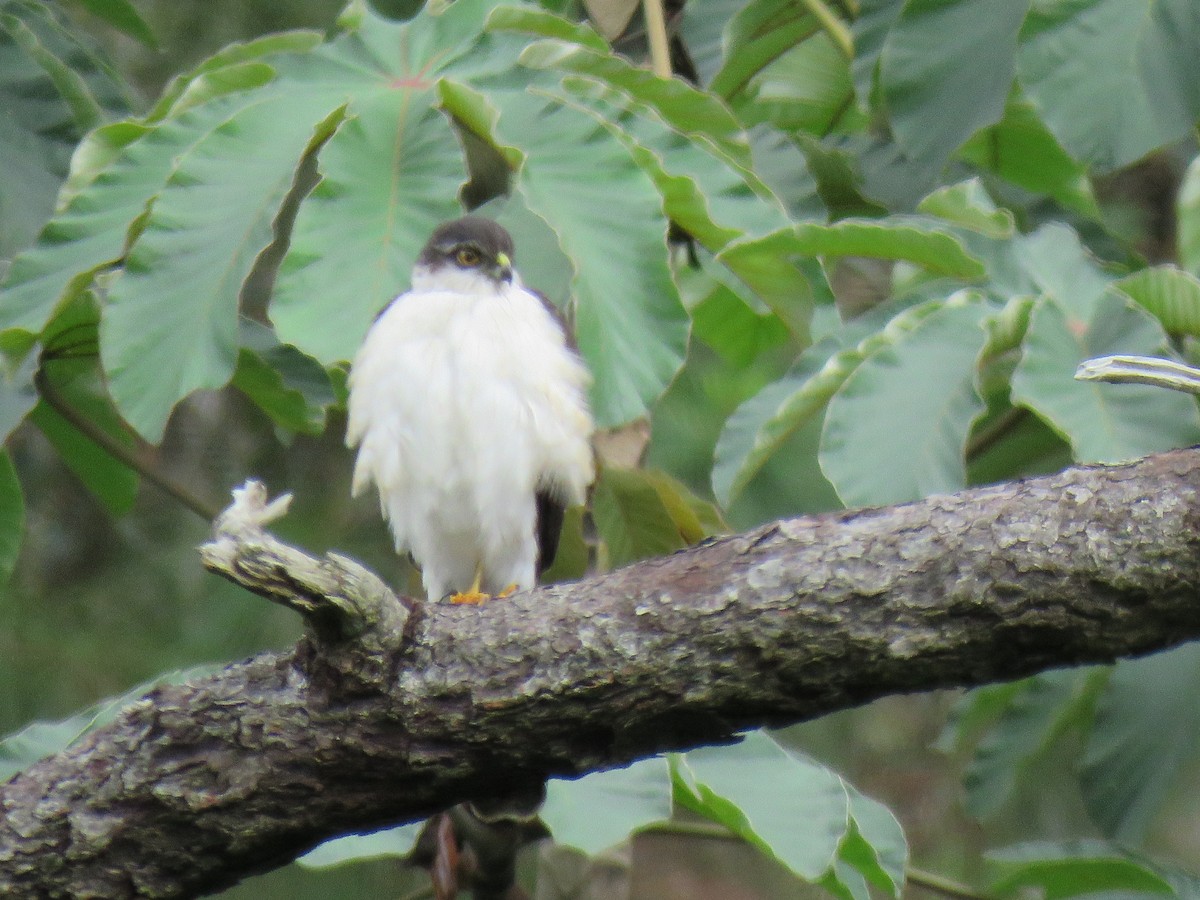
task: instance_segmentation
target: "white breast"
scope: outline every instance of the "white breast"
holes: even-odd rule
[[[425,289],[402,294],[375,322],[356,358],[351,372],[347,445],[359,447],[352,487],[356,496],[374,481],[399,552],[410,551],[422,569],[427,594],[433,599],[469,588],[477,566],[482,568],[484,589],[495,594],[514,584],[523,589],[534,585],[537,552],[535,490],[551,485],[567,503],[581,503],[594,472],[589,440],[592,426],[585,399],[589,375],[540,301],[518,284],[474,293]]]

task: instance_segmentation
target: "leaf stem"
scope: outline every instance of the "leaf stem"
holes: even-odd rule
[[[645,16],[653,70],[655,74],[662,78],[670,78],[672,73],[668,36],[662,0],[643,0],[643,7]]]
[[[822,28],[828,35],[846,59],[854,59],[853,37],[845,24],[826,4],[823,0],[802,0],[803,4],[808,10],[820,23]]]
[[[40,396],[55,412],[85,437],[118,462],[136,472],[206,521],[212,521],[220,511],[218,507],[206,502],[153,466],[127,446],[102,429],[70,404],[48,377],[43,366],[39,368],[34,377],[34,382]]]
[[[960,883],[940,875],[910,866],[905,869],[906,882],[957,900],[991,900],[990,895],[980,892]]]
[[[997,417],[991,425],[977,433],[965,449],[965,457],[968,462],[977,459],[1010,433],[1015,427],[1021,423],[1028,414],[1028,410],[1022,407],[1011,407]]]

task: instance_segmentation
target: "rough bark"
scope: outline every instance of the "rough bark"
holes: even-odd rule
[[[206,565],[304,613],[310,633],[292,652],[257,656],[190,684],[159,688],[71,748],[30,768],[0,788],[0,895],[27,897],[184,897],[215,890],[285,861],[332,834],[421,817],[463,799],[506,796],[553,776],[575,774],[728,737],[740,729],[800,721],[889,694],[1012,679],[1052,666],[1099,662],[1167,647],[1200,635],[1200,451],[1162,454],[1127,466],[1089,468],[877,510],[862,510],[784,521],[579,583],[542,589],[476,607],[445,605],[405,606],[368,572],[342,558],[311,559],[258,530],[273,510],[255,506],[226,516],[205,552]]]

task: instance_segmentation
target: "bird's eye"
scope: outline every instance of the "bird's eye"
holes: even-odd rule
[[[455,258],[458,264],[465,267],[474,267],[479,265],[482,261],[482,257],[479,251],[471,247],[463,247],[456,250]]]

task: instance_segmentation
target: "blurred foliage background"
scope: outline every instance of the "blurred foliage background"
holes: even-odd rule
[[[669,551],[720,528],[851,505],[896,502],[937,491],[1200,442],[1195,403],[1149,392],[1078,391],[1070,377],[1079,358],[1115,350],[1192,357],[1200,328],[1200,179],[1193,128],[1200,111],[1200,18],[1190,0],[1154,4],[1119,0],[1030,3],[695,1],[667,6],[674,70],[707,91],[661,90],[618,64],[594,34],[525,14],[479,38],[475,25],[436,33],[453,52],[433,103],[460,123],[455,133],[437,116],[417,121],[433,174],[400,180],[408,221],[396,241],[394,294],[428,227],[463,197],[497,215],[517,234],[522,272],[560,302],[574,290],[584,351],[596,371],[607,467],[594,510],[610,564]],[[47,401],[47,384],[138,460],[210,510],[249,475],[297,496],[279,536],[317,551],[336,546],[397,584],[414,586],[411,569],[394,555],[372,500],[350,502],[339,363],[381,297],[330,290],[382,241],[370,222],[389,170],[366,133],[390,114],[391,97],[350,81],[364,60],[390,66],[382,38],[355,44],[354,32],[390,34],[363,3],[241,0],[42,3],[4,0],[0,74],[0,257],[13,261],[0,288],[0,347],[9,363],[0,416],[17,479],[0,476],[0,562],[16,564],[0,595],[0,734],[66,716],[166,672],[288,646],[300,633],[295,618],[201,571],[194,549],[209,529],[183,502],[100,453]],[[1188,648],[1113,668],[1056,673],[968,694],[895,698],[788,729],[780,741],[823,762],[896,814],[911,861],[908,892],[1004,897],[1031,887],[1059,897],[1106,891],[1196,894],[1200,854],[1194,697],[1200,659]],[[193,301],[183,253],[152,257],[161,183],[130,200],[147,218],[116,223],[117,247],[85,267],[78,213],[151,135],[173,140],[218,106],[284,83],[300,86],[306,100],[242,122],[251,137],[217,160],[210,184],[246,185],[232,173],[259,155],[283,154],[280,218],[256,222],[262,245],[233,248],[246,280],[193,302],[228,307],[233,357],[206,343],[209,319],[172,318]],[[590,862],[575,851],[541,848],[525,862],[543,897],[787,897],[823,890],[796,880],[799,863],[770,839],[778,860],[727,838],[650,829]],[[321,869],[293,866],[230,890],[227,897],[419,896],[426,877],[389,859]],[[649,49],[637,4],[544,2],[571,22],[591,17],[615,50],[641,64]],[[155,340],[218,370],[189,381],[153,354]],[[315,32],[288,43],[204,62],[229,45],[298,28]],[[320,271],[321,223],[345,235]],[[557,575],[577,575],[583,551],[571,537]],[[147,270],[183,286],[166,301],[142,277]],[[862,877],[823,885],[841,896],[866,896]],[[293,245],[259,252],[296,214]],[[62,275],[62,303],[28,288]],[[397,19],[417,13],[417,3],[391,2],[378,10]],[[667,218],[696,240],[666,244]],[[260,323],[268,295],[280,341]],[[599,159],[608,167],[595,185],[579,180]],[[98,311],[105,384],[94,361]],[[36,758],[35,749],[9,741],[5,752]],[[314,164],[327,180],[308,197]]]

